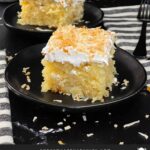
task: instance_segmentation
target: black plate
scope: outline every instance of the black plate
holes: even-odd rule
[[[9,3],[19,1],[17,0],[0,0],[0,3]]]
[[[20,7],[18,3],[16,3],[7,7],[4,12],[3,17],[4,23],[7,28],[17,31],[26,32],[34,34],[39,34],[40,32],[40,36],[42,34],[48,34],[48,35],[54,31],[56,29],[50,29],[46,27],[39,27],[41,28],[45,30],[46,31],[40,31],[36,29],[39,26],[23,25],[25,26],[17,24],[17,14],[20,10]],[[84,15],[83,20],[86,20],[82,23],[78,23],[77,26],[81,26],[94,27],[98,26],[101,22],[102,24],[103,15],[103,11],[98,8],[88,3],[85,3],[84,7],[85,7]]]
[[[110,97],[106,98],[104,103],[99,102],[93,103],[89,101],[85,102],[79,102],[73,101],[71,97],[69,96],[65,96],[58,94],[50,92],[45,93],[41,93],[41,83],[43,79],[42,78],[41,73],[42,67],[41,62],[40,64],[42,58],[41,51],[45,44],[39,44],[27,48],[21,51],[8,65],[6,69],[5,76],[5,78],[8,84],[9,89],[13,91],[16,94],[23,97],[33,101],[38,102],[52,106],[62,107],[69,108],[75,108],[77,109],[82,108],[97,107],[123,101],[133,96],[139,92],[143,87],[146,81],[146,73],[142,65],[132,56],[130,54],[119,48],[116,49],[116,53],[115,56],[117,72],[119,73],[118,79],[121,83],[123,79],[126,79],[130,81],[129,85],[126,90],[122,90],[121,91],[120,86],[116,87],[113,87],[113,89],[111,93],[110,92]],[[28,91],[21,89],[21,85],[26,81],[25,76],[22,72],[23,67],[30,67],[31,75],[31,90]],[[62,99],[64,103],[56,103],[52,101],[54,99]],[[114,96],[114,99],[111,99],[111,96]]]

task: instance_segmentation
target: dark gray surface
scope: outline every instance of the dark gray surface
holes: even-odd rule
[[[137,134],[140,132],[146,133],[150,136],[150,119],[145,119],[145,114],[150,114],[150,95],[146,92],[142,92],[138,95],[132,99],[132,102],[125,103],[111,107],[104,108],[103,110],[93,110],[86,113],[87,118],[87,122],[84,122],[82,118],[82,112],[60,112],[48,107],[27,102],[24,98],[24,100],[10,92],[10,96],[12,111],[12,117],[15,142],[17,144],[34,144],[41,143],[57,144],[57,140],[63,140],[67,145],[76,144],[86,145],[99,144],[117,144],[121,141],[124,141],[125,144],[150,144],[150,139],[146,140]],[[18,35],[14,33],[9,32],[4,26],[0,26],[0,49],[7,48],[7,52],[12,54],[17,52],[23,48],[30,46],[34,44],[46,42],[48,39],[43,39],[27,36],[22,35]],[[64,126],[71,125],[72,129],[68,131],[60,133],[51,133],[46,136],[42,136],[37,132],[41,127],[46,126],[52,128],[57,129],[57,123],[63,120],[64,117],[68,120],[64,124]],[[108,7],[109,6],[135,4],[140,2],[137,0],[119,0],[100,0],[96,5]],[[137,120],[142,121],[136,126],[125,129],[122,126],[125,124]],[[86,134],[91,132],[95,134],[92,138],[86,138]],[[6,5],[0,3],[0,14],[1,14]],[[33,124],[32,120],[34,116],[38,117],[37,121]],[[113,125],[118,123],[118,127],[116,130]],[[93,122],[99,119],[99,125]],[[75,126],[71,123],[75,121],[77,123]],[[22,125],[18,125],[19,121]],[[68,113],[70,116],[67,117]],[[108,113],[111,112],[111,115]]]

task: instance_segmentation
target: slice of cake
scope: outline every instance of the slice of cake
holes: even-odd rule
[[[70,25],[69,26],[61,27],[56,30],[51,37],[48,42],[46,46],[42,51],[44,57],[42,61],[42,65],[44,66],[42,73],[44,80],[42,84],[42,92],[46,92],[50,90],[50,91],[57,92],[68,95],[72,95],[73,99],[79,101],[84,101],[88,99],[92,99],[92,103],[97,100],[103,101],[104,97],[108,97],[111,89],[116,71],[114,65],[115,63],[113,59],[114,52],[114,48],[115,34],[112,32],[106,31],[102,29],[98,28],[78,28],[74,26]]]
[[[86,0],[20,0],[21,11],[18,16],[19,17],[18,22],[19,24],[26,25],[30,25],[47,26],[51,28],[52,27],[57,27],[71,24],[82,19],[84,11],[84,1]]]

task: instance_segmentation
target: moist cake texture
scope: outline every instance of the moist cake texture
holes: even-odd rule
[[[82,19],[84,11],[84,1],[86,0],[21,0],[19,1],[21,8],[21,10],[18,15],[18,23],[22,25],[31,25],[46,26],[50,28],[53,27],[57,27],[72,24],[77,21],[79,21]]]
[[[85,101],[91,99],[93,103],[97,100],[104,102],[104,97],[108,97],[113,83],[116,72],[115,66],[115,62],[113,59],[114,53],[114,49],[115,33],[98,28],[84,28],[86,27],[81,28],[70,25],[69,26],[61,27],[56,30],[50,38],[46,46],[43,48],[42,53],[44,57],[41,62],[43,66],[42,74],[43,78],[42,86],[42,92],[52,91],[67,95],[72,95],[73,99],[79,101]]]

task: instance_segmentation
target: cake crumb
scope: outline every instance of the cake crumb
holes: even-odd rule
[[[66,118],[63,118],[63,121],[66,122]]]
[[[65,143],[61,140],[59,140],[58,143],[60,145],[65,145]]]
[[[66,127],[65,125],[64,130],[66,130],[66,131],[71,129],[71,126],[69,125],[67,126]]]
[[[62,100],[56,99],[54,99],[53,102],[62,103]]]
[[[143,137],[147,140],[149,137],[147,134],[140,132],[138,132],[139,135]]]
[[[124,145],[124,142],[122,141],[118,143],[120,144],[118,145]]]
[[[141,120],[138,120],[124,125],[123,124],[123,128],[127,128],[135,125],[141,122],[139,121]]]
[[[32,121],[35,122],[37,120],[37,116],[34,116]]]
[[[147,86],[146,90],[149,92],[150,92],[150,86]]]
[[[85,135],[88,137],[91,137],[95,135],[93,133],[89,133]]]

